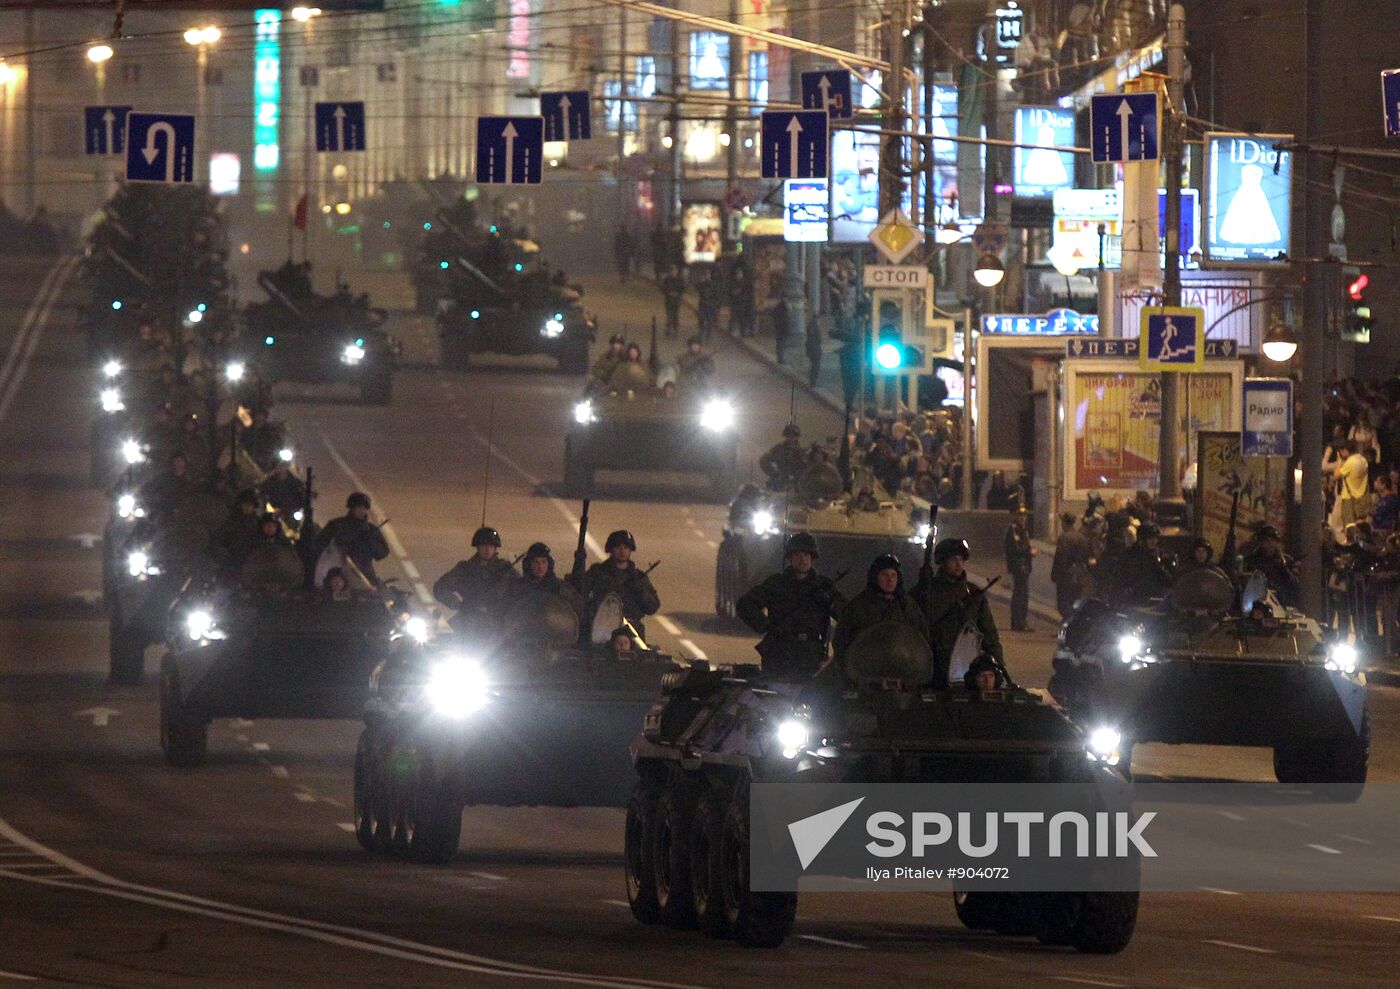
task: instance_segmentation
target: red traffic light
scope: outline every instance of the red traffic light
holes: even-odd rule
[[[1369,284],[1369,276],[1363,273],[1348,285],[1348,294],[1351,299],[1358,302],[1363,300],[1364,293]]]

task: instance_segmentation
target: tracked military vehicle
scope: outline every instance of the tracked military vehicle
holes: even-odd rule
[[[921,564],[924,544],[930,529],[930,505],[905,493],[891,495],[871,477],[857,478],[861,485],[847,491],[835,466],[827,462],[811,466],[792,492],[763,492],[750,485],[730,503],[729,515],[715,559],[715,611],[720,618],[734,619],[737,600],[749,589],[784,567],[783,547],[786,536],[803,531],[817,538],[822,553],[822,572],[836,579],[841,591],[849,597],[863,588],[869,562],[882,553],[897,555],[908,574],[916,572]]]
[[[1347,784],[1359,792],[1366,779],[1370,737],[1365,675],[1359,670],[1357,650],[1344,640],[1328,641],[1317,623],[1299,610],[1279,605],[1259,573],[1248,579],[1239,597],[1224,572],[1208,568],[1183,575],[1165,599],[1152,607],[1115,611],[1097,599],[1081,602],[1059,633],[1050,691],[1078,720],[1112,722],[1124,735],[1127,761],[1135,742],[1268,747],[1273,749],[1275,774],[1280,782],[1296,784]]]
[[[597,645],[577,645],[580,619],[571,606],[557,595],[534,592],[516,598],[498,635],[451,635],[428,640],[420,624],[420,641],[401,639],[392,656],[374,672],[355,759],[354,784],[356,837],[365,850],[398,854],[419,862],[446,862],[456,853],[464,808],[469,805],[625,806],[632,784],[626,745],[673,665],[669,657],[652,650],[619,655]]]
[[[749,791],[757,781],[864,782],[1116,782],[1116,739],[1104,731],[1088,736],[1047,699],[1002,680],[1002,688],[982,693],[960,683],[934,690],[932,656],[923,638],[904,625],[885,623],[862,631],[841,662],[814,681],[788,682],[764,677],[755,666],[714,669],[701,662],[666,676],[661,697],[630,747],[638,779],[629,805],[624,838],[626,885],[633,914],[642,922],[701,929],[713,938],[734,938],[746,946],[775,947],[791,933],[798,895],[749,889]],[[1118,952],[1129,942],[1136,922],[1137,892],[1035,893],[963,892],[954,897],[958,915],[970,927],[1033,935],[1088,952]]]
[[[543,273],[535,272],[492,279],[461,257],[457,263],[469,269],[472,281],[457,286],[438,306],[437,320],[443,367],[465,371],[474,355],[493,353],[513,356],[542,355],[555,360],[561,373],[582,374],[588,370],[589,348],[596,335],[596,320],[583,309],[581,290],[552,283]]]

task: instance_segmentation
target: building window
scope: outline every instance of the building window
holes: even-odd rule
[[[140,63],[132,63],[122,63],[120,77],[122,82],[126,84],[138,84],[141,80],[141,67]]]
[[[730,70],[730,39],[728,35],[720,32],[700,31],[691,33],[689,37],[690,55],[690,89],[695,90],[723,91],[728,89]]]
[[[310,88],[319,86],[319,68],[316,66],[301,66],[299,70],[299,81],[301,86]]]
[[[397,81],[397,71],[395,63],[381,63],[376,66],[377,80],[382,83],[391,83]]]
[[[223,71],[222,67],[206,66],[204,74],[205,83],[209,86],[219,86],[223,85]]]
[[[752,103],[760,105],[755,108],[755,113],[761,107],[767,104],[769,97],[768,66],[769,68],[768,51],[755,51],[748,54],[748,100]]]
[[[655,96],[657,88],[656,59],[652,56],[639,56],[636,61],[636,79],[634,93],[640,98],[646,99]]]
[[[619,84],[616,80],[605,80],[603,84],[603,91],[607,130],[612,133],[616,133],[618,128]],[[625,125],[628,132],[634,133],[638,130],[637,103],[628,100],[625,104]]]

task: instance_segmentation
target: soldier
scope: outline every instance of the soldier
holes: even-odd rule
[[[632,562],[631,555],[636,549],[635,539],[628,530],[616,530],[608,536],[604,546],[609,558],[590,567],[584,576],[582,591],[588,611],[592,614],[609,593],[616,595],[621,602],[624,616],[635,628],[638,635],[645,641],[644,618],[660,610],[660,599],[648,576]]]
[[[760,467],[768,477],[768,486],[770,490],[778,491],[790,489],[796,482],[805,466],[805,456],[802,448],[800,428],[794,423],[788,423],[783,430],[783,440],[760,457]]]
[[[173,511],[182,499],[196,491],[197,487],[189,472],[187,456],[181,451],[176,451],[168,456],[168,470],[149,481],[141,488],[139,500],[153,517],[160,518]]]
[[[1062,619],[1068,619],[1077,601],[1082,597],[1089,578],[1092,562],[1092,546],[1086,533],[1075,528],[1076,516],[1071,512],[1066,512],[1061,515],[1062,531],[1056,545],[1051,571],[1051,579],[1056,588],[1057,607]]]
[[[1145,604],[1169,591],[1172,580],[1161,558],[1159,549],[1160,529],[1154,522],[1144,522],[1139,526],[1136,542],[1122,553],[1116,566],[1098,579],[1100,592],[1109,603],[1118,607],[1131,607]]]
[[[248,547],[250,551],[264,546],[277,545],[285,546],[290,544],[282,529],[280,517],[275,511],[268,511],[259,516],[256,531],[252,537]]]
[[[832,580],[816,572],[815,563],[819,556],[817,542],[810,533],[798,532],[789,537],[785,546],[786,570],[767,578],[741,596],[736,605],[738,616],[754,631],[764,635],[757,647],[765,671],[783,678],[793,679],[813,676],[825,661],[831,620],[847,603]]]
[[[370,498],[362,492],[353,492],[346,500],[346,515],[331,520],[322,530],[317,539],[316,556],[318,560],[332,544],[349,560],[372,585],[379,586],[380,582],[374,569],[375,562],[385,559],[389,554],[389,547],[380,529],[368,520],[371,504]]]
[[[947,538],[939,541],[934,549],[933,566],[922,571],[914,595],[927,619],[935,669],[934,686],[941,689],[947,685],[954,649],[965,629],[971,627],[980,639],[978,652],[988,654],[999,664],[1004,664],[1004,655],[997,628],[983,590],[972,584],[966,577],[966,563],[970,558],[970,548],[964,539]]]
[[[1263,573],[1270,589],[1274,591],[1280,603],[1288,606],[1297,607],[1300,599],[1300,585],[1295,561],[1282,551],[1281,536],[1277,528],[1271,525],[1263,525],[1257,533],[1257,547],[1245,561],[1245,573],[1257,571]]]
[[[620,334],[613,334],[609,340],[609,347],[593,364],[590,374],[590,378],[605,385],[609,383],[613,373],[624,359],[625,338]]]
[[[927,640],[928,627],[923,614],[916,603],[904,590],[900,560],[892,554],[882,554],[873,561],[868,572],[867,586],[846,604],[841,611],[833,638],[833,650],[836,661],[841,662],[850,644],[861,631],[872,626],[891,621],[908,624]]]
[[[279,458],[275,462],[270,474],[263,480],[259,488],[262,499],[283,516],[289,516],[304,507],[306,498],[306,489],[304,483],[298,478],[290,473],[290,463]]]
[[[677,364],[681,384],[689,389],[703,387],[714,373],[714,362],[712,357],[704,351],[702,339],[698,336],[693,336],[688,341],[687,350],[678,357]]]
[[[612,370],[608,384],[610,388],[621,391],[643,389],[649,386],[653,380],[653,376],[642,358],[642,347],[634,341],[626,346],[623,360]]]
[[[542,542],[536,542],[526,551],[523,561],[523,576],[520,587],[527,592],[532,591],[556,595],[569,604],[581,618],[583,614],[583,603],[577,591],[569,584],[555,575],[555,563],[549,546]]]
[[[1028,514],[1024,506],[1017,505],[1011,509],[1011,523],[1004,536],[1004,551],[1007,570],[1012,579],[1011,618],[1012,631],[1027,631],[1030,580],[1036,549],[1032,546],[1026,522]]]
[[[1213,547],[1209,540],[1204,537],[1199,537],[1193,541],[1190,557],[1181,563],[1177,576],[1201,570],[1210,570],[1225,575],[1223,570],[1215,564]]]
[[[453,628],[460,632],[493,628],[498,622],[500,617],[500,605],[515,575],[513,565],[498,556],[501,545],[499,533],[494,528],[483,526],[476,530],[470,542],[476,553],[470,559],[459,562],[435,582],[432,595],[443,606],[458,613],[449,621]]]
[[[228,516],[220,525],[212,537],[211,549],[220,565],[232,568],[240,567],[247,548],[251,543],[258,529],[257,511],[259,503],[257,495],[252,489],[246,489],[238,493]]]

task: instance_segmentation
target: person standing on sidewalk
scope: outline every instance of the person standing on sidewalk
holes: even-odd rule
[[[777,365],[786,365],[785,354],[789,331],[789,309],[786,295],[779,294],[771,312],[775,342],[774,346]]]
[[[824,316],[812,321],[805,338],[805,347],[808,360],[808,384],[810,388],[816,389],[819,382],[823,354],[821,329],[824,321],[830,321],[830,316]]]
[[[662,278],[660,284],[664,302],[666,319],[665,334],[668,338],[675,338],[679,333],[680,311],[684,290],[684,281],[678,269],[668,268]]]
[[[1062,531],[1057,541],[1051,573],[1051,578],[1056,588],[1057,609],[1062,617],[1067,620],[1077,601],[1082,597],[1092,565],[1092,547],[1085,533],[1075,528],[1076,517],[1071,511],[1061,515]]]
[[[729,288],[729,304],[730,308],[729,331],[732,335],[737,332],[742,339],[754,336],[753,288],[749,273],[744,264],[736,262],[731,269]]]
[[[620,282],[625,285],[632,273],[633,259],[635,252],[635,243],[631,234],[625,226],[619,226],[614,239],[613,249]]]
[[[1007,569],[1012,578],[1011,615],[1011,630],[1025,632],[1028,628],[1028,615],[1030,580],[1034,557],[1037,552],[1031,543],[1027,525],[1028,514],[1024,506],[1016,505],[1011,510],[1011,523],[1004,538],[1004,550]]]

